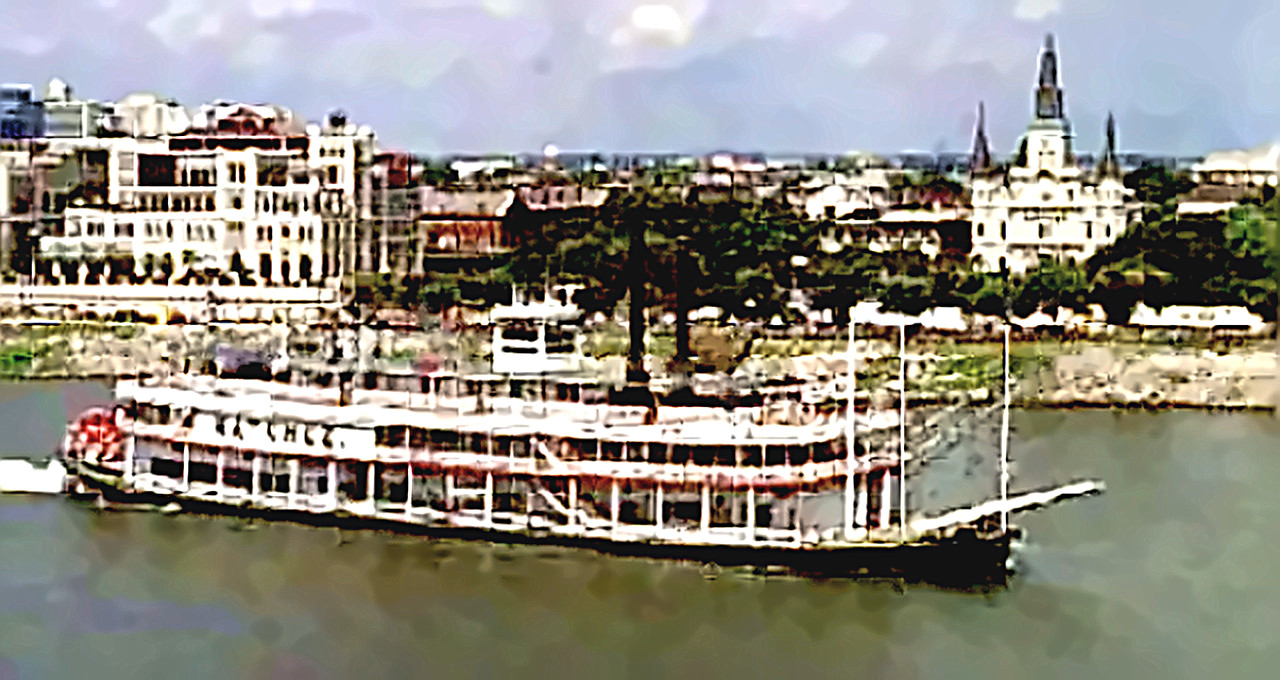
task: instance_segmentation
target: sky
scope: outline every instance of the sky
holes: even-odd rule
[[[1267,0],[1127,0],[974,0],[963,2],[896,0],[211,0],[0,0],[0,80],[43,86],[54,75],[67,81],[81,97],[112,101],[134,91],[155,91],[192,107],[218,98],[286,106],[314,121],[335,107],[376,130],[382,146],[424,153],[534,152],[549,144],[572,151],[705,153],[722,149],[773,154],[968,150],[979,100],[985,102],[989,137],[996,153],[1010,153],[1030,119],[1038,53],[1048,31],[1056,34],[1067,109],[1081,151],[1101,150],[1106,112],[1115,112],[1120,150],[1189,155],[1280,140],[1280,4]]]

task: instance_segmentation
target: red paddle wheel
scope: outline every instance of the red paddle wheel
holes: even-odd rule
[[[91,409],[81,414],[76,420],[71,432],[70,453],[74,456],[88,461],[105,464],[122,462],[124,458],[123,445],[123,434],[115,420],[115,413],[113,409],[100,407]]]

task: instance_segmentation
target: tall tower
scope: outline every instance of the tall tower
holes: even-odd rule
[[[1119,163],[1116,153],[1116,134],[1114,116],[1109,111],[1106,123],[1105,132],[1105,146],[1097,167],[1097,175],[1099,180],[1108,178],[1119,179],[1121,175]]]
[[[970,162],[970,173],[976,175],[983,173],[990,169],[991,165],[990,146],[985,131],[985,117],[984,104],[980,102],[978,106],[977,119]]]
[[[1040,56],[1038,84],[1034,97],[1035,107],[1035,117],[1039,119],[1060,119],[1065,117],[1065,110],[1063,98],[1063,92],[1059,82],[1057,58],[1053,34],[1047,34],[1044,47]]]
[[[1058,60],[1053,35],[1048,34],[1040,56],[1037,83],[1034,90],[1035,116],[1019,143],[1016,155],[1015,165],[1033,174],[1046,171],[1056,175],[1074,172],[1075,158],[1071,143],[1072,135],[1070,123],[1066,116],[1063,102],[1064,94],[1059,81]]]

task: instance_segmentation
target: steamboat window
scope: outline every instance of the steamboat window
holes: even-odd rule
[[[603,460],[612,461],[623,461],[623,446],[621,442],[607,441],[601,442],[601,456]]]
[[[409,441],[409,446],[414,449],[424,449],[428,441],[427,430],[420,428],[408,428],[407,434]]]
[[[712,465],[716,457],[718,447],[702,446],[694,447],[693,454],[693,460],[696,465],[703,466],[707,466]]]
[[[594,460],[595,457],[596,445],[589,440],[577,439],[568,440],[569,448],[569,453],[572,460]]]
[[[736,452],[734,447],[730,446],[721,446],[716,448],[715,457],[715,464],[719,465],[733,467],[736,463]]]
[[[704,447],[698,447],[694,449],[686,445],[677,445],[673,447],[671,462],[676,464],[683,465],[688,464],[693,456],[693,451],[699,451]]]
[[[459,442],[459,436],[457,432],[445,430],[437,430],[432,432],[430,437],[431,447],[436,450],[449,451],[457,450]]]
[[[768,446],[765,453],[765,464],[770,466],[775,465],[781,465],[785,463],[786,450],[784,446]]]
[[[529,456],[529,448],[527,440],[521,437],[522,438],[514,438],[510,440],[510,447],[511,455],[518,458],[524,458]]]
[[[494,455],[499,456],[507,456],[511,455],[511,438],[507,437],[494,437]]]
[[[408,437],[408,426],[393,426],[387,428],[386,436],[387,440],[387,446],[395,448],[403,447],[407,443]]]
[[[788,456],[789,460],[792,465],[802,465],[809,461],[809,447],[803,446],[794,446],[788,447]]]
[[[830,462],[836,458],[831,442],[816,444],[814,448],[813,459],[816,463]]]
[[[666,444],[650,443],[647,446],[648,454],[647,459],[650,464],[661,464],[666,462],[667,448]]]
[[[480,434],[472,434],[466,436],[468,443],[468,450],[473,453],[480,454],[487,453],[487,447],[484,436]]]

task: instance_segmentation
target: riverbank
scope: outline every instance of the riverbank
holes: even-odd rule
[[[1042,340],[1014,343],[1011,348],[1012,398],[1016,406],[1042,409],[1105,408],[1274,410],[1280,402],[1280,370],[1273,341],[1254,341],[1215,349],[1152,343]],[[332,342],[332,332],[300,326],[235,324],[204,325],[70,324],[52,322],[40,325],[0,325],[0,380],[106,380],[192,368],[212,359],[219,342],[271,352],[286,351],[297,366],[315,362]],[[999,344],[931,340],[908,345],[907,384],[912,403],[991,403],[1001,398],[1002,350]],[[488,336],[482,332],[402,331],[362,329],[358,332],[365,367],[378,371],[408,371],[422,354],[434,354],[444,365],[464,373],[488,373]],[[723,381],[741,386],[762,385],[774,379],[794,375],[829,382],[846,373],[848,355],[842,343],[830,341],[821,352],[788,357],[777,345],[755,345]],[[858,399],[891,405],[898,381],[897,343],[883,339],[858,339]],[[608,384],[623,382],[626,358],[613,351],[596,351],[583,358],[583,371]],[[649,369],[656,379],[666,377],[666,362],[661,355],[650,358]],[[595,350],[605,349],[599,339],[589,337],[584,344]],[[668,349],[665,341],[654,343],[657,351]],[[796,351],[816,349],[797,343]]]

